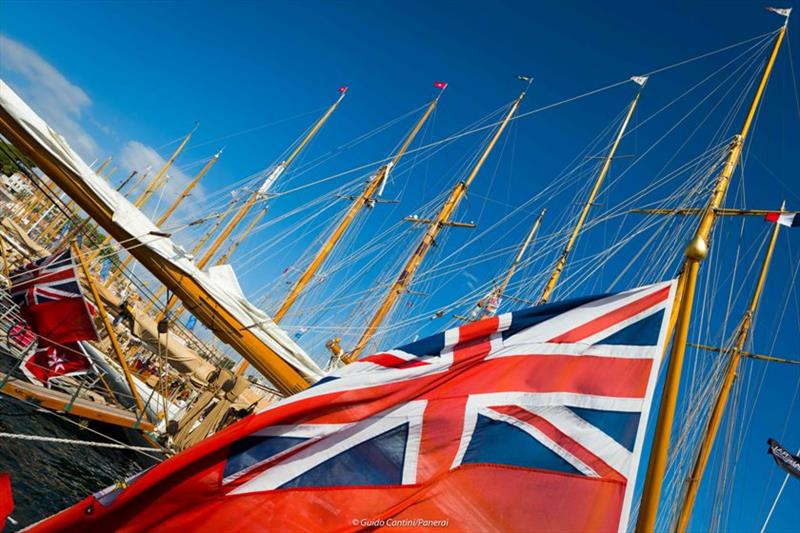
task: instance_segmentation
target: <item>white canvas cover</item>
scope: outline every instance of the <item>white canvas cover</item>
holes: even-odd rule
[[[145,215],[104,180],[96,175],[60,135],[56,132],[23,101],[4,81],[0,78],[0,105],[45,149],[71,170],[99,197],[101,201],[113,214],[113,220],[137,238],[137,242],[131,244],[145,246],[192,278],[230,313],[249,328],[264,344],[313,382],[322,377],[322,370],[285,332],[276,325],[268,315],[248,301],[242,294],[231,287],[230,277],[223,276],[226,281],[220,285],[218,278],[198,269],[186,252],[169,238],[151,236],[150,232],[159,232],[159,228]]]

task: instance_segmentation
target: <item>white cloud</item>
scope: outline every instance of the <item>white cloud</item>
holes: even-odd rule
[[[149,175],[131,198],[137,198],[147,184],[165,164],[166,159],[153,148],[138,141],[129,141],[122,149],[116,164],[128,174],[132,171],[144,172],[147,167],[151,169]],[[167,172],[169,179],[163,190],[163,197],[160,191],[153,195],[143,210],[147,215],[156,218],[159,214],[164,212],[169,205],[183,190],[193,177],[180,170],[177,164],[173,164]],[[168,225],[174,225],[176,220],[188,221],[193,211],[191,205],[198,206],[204,203],[204,192],[201,182],[192,192],[190,197],[186,199]]]
[[[59,133],[63,136],[76,151],[89,162],[94,159],[105,157],[94,138],[85,130],[83,124],[90,124],[107,136],[114,133],[87,114],[92,105],[91,99],[84,90],[72,83],[52,65],[34,51],[19,42],[0,34],[0,71],[14,77],[14,88],[33,109]],[[134,170],[144,172],[147,167],[151,167],[150,179],[163,167],[165,160],[154,148],[133,139],[125,144],[111,165],[117,167],[127,175]],[[149,216],[156,217],[163,212],[185,187],[191,178],[174,163],[167,173],[170,177],[162,193],[155,193],[143,210]],[[169,226],[196,218],[192,208],[203,204],[205,196],[201,183],[171,219]],[[137,192],[144,190],[142,185]]]
[[[98,157],[99,148],[92,136],[85,131],[80,122],[83,114],[93,104],[85,91],[68,80],[54,67],[34,51],[19,42],[0,34],[0,68],[14,74],[21,83],[14,84],[16,89],[32,108],[68,140],[71,146],[83,156],[90,159]]]

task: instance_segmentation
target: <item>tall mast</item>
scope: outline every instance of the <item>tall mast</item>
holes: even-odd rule
[[[171,156],[165,163],[151,181],[142,193],[133,203],[135,207],[140,208],[147,202],[154,192],[166,183],[166,173],[185,147],[197,129],[200,124],[196,123],[192,130],[186,136]],[[100,244],[93,255],[91,257],[91,261],[96,260],[102,250],[111,240],[111,236],[107,236]]]
[[[134,181],[131,185],[127,192],[123,193],[120,188],[120,191],[126,199],[132,194],[144,179],[146,179],[149,174],[151,167],[148,166],[145,170],[145,172],[140,175]]]
[[[327,110],[293,151],[289,157],[272,170],[260,187],[255,191],[251,195],[241,208],[223,230],[203,256],[197,263],[197,268],[203,269],[226,240],[259,199],[264,198],[270,188],[278,178],[291,164],[326,122],[346,95],[347,87],[342,87],[338,98]],[[175,303],[176,298],[174,296],[167,304],[163,313],[164,317]]]
[[[675,315],[674,335],[660,403],[658,420],[653,438],[649,462],[641,500],[639,517],[636,527],[637,533],[654,532],[662,485],[666,469],[667,458],[681,376],[699,266],[707,255],[709,238],[716,218],[716,211],[724,199],[732,176],[739,162],[743,145],[748,135],[787,28],[786,23],[778,32],[774,45],[741,130],[732,143],[725,163],[693,237],[685,251],[685,258],[676,289],[675,305],[678,309]]]
[[[187,135],[168,160],[164,164],[154,177],[140,196],[134,201],[134,205],[139,208],[143,206],[156,190],[162,186],[166,173],[183,150],[197,129],[199,125],[196,123],[194,127]]]
[[[500,284],[493,288],[489,295],[482,300],[483,304],[476,314],[471,312],[470,320],[477,320],[486,316],[489,310],[488,305],[490,298],[499,302],[505,292],[510,281],[516,272],[532,239],[539,229],[542,220],[547,210],[543,208],[531,228],[526,238]]]
[[[603,182],[609,170],[615,154],[640,98],[641,91],[647,79],[646,77],[630,78],[641,86],[631,103],[627,114],[606,157],[600,172],[597,177],[593,187],[567,243],[557,261],[555,266],[539,300],[539,304],[543,304],[549,301],[567,262],[569,255],[573,249]]]
[[[266,214],[268,210],[268,206],[264,206],[237,237],[225,253],[215,261],[215,265],[221,265],[227,263],[230,258],[249,235],[260,221]],[[185,310],[185,306],[179,305],[175,310],[172,317],[172,321],[178,321]]]
[[[95,172],[96,175],[100,176],[102,172],[105,168],[111,161],[112,160],[112,156],[108,156],[98,168]]]
[[[250,234],[256,226],[266,214],[268,210],[268,206],[264,206],[256,215],[231,245],[225,253],[216,260],[215,265],[221,265],[227,263],[230,258],[244,241]]]
[[[218,160],[221,154],[222,149],[209,160],[195,177],[189,182],[182,192],[164,213],[159,218],[154,224],[160,228],[173,212],[178,208],[181,203],[191,192],[202,178]],[[119,273],[123,272],[133,259],[133,256],[129,255],[114,272],[109,277],[108,282],[110,283]]]
[[[401,294],[406,290],[426,254],[443,227],[452,224],[450,218],[464,196],[511,119],[516,112],[529,87],[532,80],[528,77],[521,77],[526,83],[526,87],[514,101],[483,152],[465,181],[459,182],[453,189],[434,220],[429,223],[428,228],[416,249],[408,260],[400,274],[391,287],[386,297],[353,349],[347,354],[343,356],[343,361],[347,363],[354,361],[361,354],[381,323],[392,308]]]
[[[350,226],[354,219],[363,208],[372,208],[379,191],[386,182],[391,171],[399,162],[438,104],[442,93],[446,87],[447,83],[437,82],[436,86],[440,88],[440,92],[427,108],[422,116],[417,122],[389,163],[380,167],[347,211],[339,224],[300,277],[295,283],[280,307],[272,317],[276,323],[280,322],[327,258]],[[237,374],[242,375],[249,365],[246,360],[242,360],[240,365],[237,369]]]
[[[229,203],[227,208],[220,214],[215,222],[194,246],[190,252],[190,256],[196,256],[208,240],[212,237],[234,209],[236,204],[235,199]],[[156,293],[143,308],[143,312],[148,312],[157,302],[167,289],[163,284]]]
[[[759,278],[748,308],[743,317],[736,334],[736,342],[731,353],[723,382],[716,399],[700,447],[686,491],[680,511],[676,531],[682,533],[686,531],[700,485],[728,402],[729,397],[743,352],[763,290],[781,225],[775,222],[760,272]],[[784,209],[785,205],[781,205],[781,213]]]

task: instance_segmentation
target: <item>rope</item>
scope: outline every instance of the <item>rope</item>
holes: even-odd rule
[[[78,439],[72,439],[34,435],[0,432],[0,437],[18,440],[22,440],[44,442],[50,442],[98,447],[104,448],[125,449],[139,451],[156,451],[152,447],[134,446],[123,444],[112,443],[92,441],[86,441]]]

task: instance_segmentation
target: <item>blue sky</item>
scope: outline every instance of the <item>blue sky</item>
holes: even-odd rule
[[[773,31],[782,21],[756,3],[601,3],[353,2],[127,3],[3,2],[0,73],[89,160],[114,155],[117,181],[129,170],[158,164],[197,120],[202,125],[172,172],[174,179],[159,209],[217,148],[227,149],[181,217],[203,216],[226,200],[217,191],[271,165],[336,96],[339,85],[350,85],[348,96],[278,189],[288,190],[385,158],[418,115],[406,115],[434,97],[433,80],[450,83],[437,111],[416,146],[447,137],[512,101],[520,89],[516,74],[532,74],[536,80],[521,110],[526,112]],[[599,133],[601,148],[637,89],[626,83],[514,122],[459,212],[459,220],[477,221],[479,230],[449,230],[420,272],[440,270],[443,276],[423,278],[413,288],[427,297],[405,296],[392,318],[398,323],[447,308],[444,319],[413,323],[383,336],[389,344],[447,327],[452,314],[469,308],[448,305],[499,275],[539,209],[549,208],[530,263],[520,273],[514,296],[534,300],[590,174],[579,174],[561,192],[536,197]],[[626,200],[668,172],[677,172],[668,185],[650,191],[641,203],[656,202],[691,176],[676,169],[734,133],[742,113],[730,113],[759,69],[756,51],[735,59],[749,44],[655,74],[645,89],[632,127],[643,124],[626,138],[593,217],[610,217]],[[737,443],[736,478],[724,509],[729,530],[748,531],[760,527],[782,476],[764,453],[766,437],[782,438],[788,448],[800,447],[796,368],[777,368],[746,361],[735,419],[742,426]],[[795,158],[800,141],[800,114],[792,71],[800,71],[800,51],[791,35],[781,52],[743,168],[732,187],[728,205],[768,208],[787,200],[789,208],[800,206],[800,186]],[[285,270],[301,263],[345,203],[328,198],[323,212],[293,211],[347,184],[354,191],[367,168],[273,200],[266,224],[239,250],[233,260],[246,293],[260,297],[269,311],[286,291]],[[344,250],[361,249],[405,215],[430,212],[422,207],[453,185],[484,139],[485,131],[405,159],[385,195],[401,202],[376,208],[345,243]],[[751,291],[754,272],[749,270],[769,227],[751,219],[723,221],[714,237],[713,260],[704,265],[708,301],[693,331],[694,340],[718,344],[732,329],[721,325],[730,300],[731,317],[739,317]],[[754,335],[752,350],[799,358],[798,290],[791,280],[800,257],[800,231],[781,237]],[[584,280],[573,270],[575,286],[561,295],[607,291],[629,261],[640,277],[624,275],[615,289],[653,280],[658,264],[674,276],[686,222],[670,231],[676,246],[658,249],[658,256],[636,257],[637,248],[648,245],[646,231]],[[362,291],[393,275],[419,232],[406,227],[397,242],[390,236],[373,266],[364,257],[324,276],[303,302],[305,309],[328,307],[331,285],[349,279],[348,291]],[[310,329],[299,342],[322,362],[322,345],[337,329],[350,344],[369,315],[357,301],[316,314],[300,311],[286,318],[287,330]],[[588,261],[639,223],[631,216],[596,224],[579,242],[574,259]],[[708,528],[719,464],[715,462],[699,498],[694,527]],[[791,480],[770,530],[789,530],[793,523],[789,503],[800,497],[800,485]],[[403,119],[355,144],[351,141],[403,115]],[[704,366],[709,355],[691,352],[686,365]],[[721,73],[684,96],[680,96],[719,68]],[[507,251],[490,260],[478,260],[498,248]],[[197,234],[183,233],[175,237],[189,244]]]

